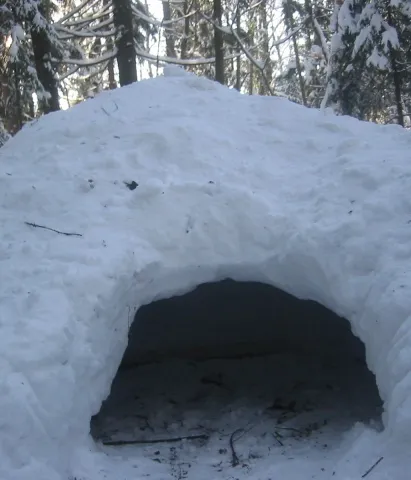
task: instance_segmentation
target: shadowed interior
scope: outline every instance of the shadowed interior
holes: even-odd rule
[[[353,427],[381,429],[381,402],[373,375],[366,366],[364,344],[352,334],[349,322],[315,302],[300,300],[274,287],[262,283],[225,280],[199,286],[187,294],[153,302],[139,309],[130,330],[128,345],[109,396],[91,422],[91,433],[95,439],[102,442],[108,454],[119,455],[118,449],[127,446],[121,455],[134,465],[136,457],[149,459],[151,476],[153,460],[158,463],[160,477],[170,471],[174,477],[200,480],[211,478],[229,478],[222,473],[236,464],[228,450],[230,435],[238,430],[245,434],[237,444],[244,465],[251,469],[268,468],[285,458],[295,460],[288,462],[283,478],[301,469],[301,461],[307,462],[307,471],[315,467],[309,462],[313,455],[318,455],[330,474],[344,439]],[[210,452],[218,452],[219,460],[210,462]],[[183,465],[188,476],[178,476]],[[313,470],[306,478],[313,478]]]
[[[335,357],[342,361],[342,356],[348,361],[358,360],[364,362],[364,344],[352,334],[349,322],[314,301],[300,300],[270,285],[254,282],[237,282],[228,279],[220,282],[203,284],[187,294],[157,301],[141,307],[137,312],[129,334],[129,343],[121,365],[126,366],[158,360],[163,357],[196,358],[250,354],[289,352],[298,352],[324,357]]]

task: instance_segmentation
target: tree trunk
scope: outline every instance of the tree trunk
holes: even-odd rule
[[[395,99],[397,111],[397,116],[399,124],[404,127],[404,111],[402,97],[402,79],[401,74],[398,67],[398,54],[391,44],[390,44],[389,48],[390,60],[392,71],[393,81],[394,85]],[[393,22],[391,6],[389,3],[387,7],[388,18],[388,22],[390,26],[394,27]]]
[[[164,32],[166,44],[166,57],[176,58],[177,57],[175,49],[174,35],[174,31],[171,22],[171,10],[169,0],[162,0],[163,12],[163,19],[165,23]]]
[[[267,81],[265,82],[260,79],[260,86],[259,91],[260,95],[266,95],[270,93],[267,87],[267,83],[271,88],[272,82],[273,72],[271,60],[270,56],[269,39],[267,11],[267,0],[262,0],[260,7],[260,16],[262,32],[261,58],[264,59],[265,65],[264,73]]]
[[[236,77],[235,88],[239,91],[241,91],[241,58],[239,54],[236,58]],[[236,21],[237,31],[240,32],[241,22],[240,9],[238,9],[237,14]],[[240,51],[240,47],[238,45],[237,48],[238,52]]]
[[[4,55],[0,57],[0,122],[2,122],[6,131],[13,134],[14,126],[17,123],[15,118],[16,114],[16,102],[13,101],[13,77],[12,68],[8,61],[7,57]],[[6,42],[6,36],[0,36],[0,51],[6,51],[5,40]]]
[[[185,15],[184,22],[184,34],[181,43],[181,59],[186,59],[187,57],[187,53],[188,39],[190,31],[190,20],[188,17],[189,9],[187,0],[185,0],[184,3],[183,7],[184,17]],[[184,68],[188,68],[187,66]]]
[[[108,75],[109,89],[112,90],[116,89],[117,87],[117,85],[115,77],[114,65],[114,61],[115,60],[111,59],[108,64],[107,69],[108,67]]]
[[[108,89],[113,90],[117,88],[117,83],[115,75],[115,59],[110,59],[107,65],[108,79]],[[110,51],[114,50],[114,39],[111,37],[106,37],[106,51]],[[102,16],[101,23],[107,20],[111,17],[107,16]],[[111,0],[103,0],[103,5],[105,6],[109,4]]]
[[[45,113],[56,111],[60,109],[59,101],[58,82],[53,69],[51,62],[53,47],[49,35],[45,28],[38,29],[33,25],[30,32],[31,37],[37,76],[44,89],[50,96],[49,98],[40,98],[39,103],[41,110]],[[42,2],[39,6],[39,11],[47,21],[50,17],[46,2]]]
[[[6,43],[7,35],[0,35],[0,59],[0,123],[2,123],[4,128],[9,134],[13,135],[19,131],[22,126],[22,116],[20,90],[19,72],[18,67],[18,62],[11,62],[7,55],[3,55],[7,50]],[[0,12],[0,22],[3,21],[5,25],[5,22]]]
[[[133,83],[137,81],[137,69],[133,30],[133,14],[131,6],[131,0],[113,0],[113,16],[116,33],[117,61],[119,73],[120,86],[124,86]]]
[[[398,123],[402,126],[404,126],[404,112],[402,98],[402,89],[401,85],[402,85],[401,75],[399,71],[398,66],[396,59],[396,54],[395,50],[391,47],[390,49],[392,69],[393,80],[394,84],[397,113]]]
[[[21,97],[20,84],[20,74],[18,66],[15,63],[13,66],[13,71],[15,87],[15,98],[16,104],[15,115],[15,119],[13,127],[14,131],[10,131],[11,133],[15,133],[20,130],[23,126],[23,110]]]
[[[305,47],[308,52],[310,52],[312,48],[312,44],[311,33],[315,34],[314,35],[314,44],[319,44],[316,42],[316,38],[318,41],[318,35],[314,26],[313,21],[313,10],[311,2],[311,0],[304,0],[305,12],[311,20],[312,30],[309,30],[306,34]]]
[[[215,26],[214,29],[214,39],[215,61],[215,80],[223,85],[225,83],[224,74],[224,51],[223,34],[221,30]],[[222,27],[222,4],[221,0],[213,0],[214,10],[213,20],[217,26]]]
[[[302,71],[300,59],[298,46],[295,33],[292,37],[293,46],[296,64],[296,68],[300,87],[300,91],[303,105],[306,106],[307,102],[305,90],[304,80],[302,76]],[[294,30],[295,26],[292,11],[290,7],[290,0],[288,0],[284,5],[286,19],[288,24],[288,27],[290,31]]]
[[[256,39],[257,26],[255,17],[256,13],[255,9],[251,9],[248,13],[247,17],[247,26],[248,42],[249,50],[253,51]],[[248,75],[249,79],[248,86],[248,95],[254,95],[255,70],[255,66],[252,61],[248,60]]]
[[[249,62],[249,95],[253,95],[254,91],[254,64],[251,62]]]
[[[14,134],[22,128],[22,121],[21,102],[19,93],[15,90],[20,88],[18,79],[16,77],[16,67],[10,67],[11,73],[4,77],[0,76],[1,86],[1,94],[0,117],[7,132]]]
[[[239,91],[241,91],[241,57],[239,56],[237,56],[236,61],[236,76],[235,89]]]

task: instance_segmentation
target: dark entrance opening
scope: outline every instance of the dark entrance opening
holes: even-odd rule
[[[153,302],[139,309],[130,330],[129,343],[108,399],[104,403],[99,414],[92,419],[92,436],[102,442],[107,453],[121,455],[136,468],[151,461],[147,471],[152,473],[153,461],[159,474],[180,479],[227,478],[229,474],[237,478],[264,471],[264,478],[271,478],[269,473],[287,475],[303,465],[305,477],[330,478],[337,454],[348,440],[353,429],[381,429],[381,402],[373,374],[366,368],[364,344],[352,334],[349,322],[315,302],[300,300],[274,287],[262,283],[226,281],[204,284],[187,294]]]

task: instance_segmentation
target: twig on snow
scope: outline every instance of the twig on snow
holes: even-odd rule
[[[302,431],[292,427],[282,427],[276,426],[275,429],[286,430],[292,431],[300,434],[304,434],[303,433]]]
[[[82,237],[82,234],[76,233],[65,232],[61,231],[45,226],[44,226],[30,222],[23,222],[27,225],[32,227],[41,228],[52,231],[56,233],[68,236],[77,236]]]
[[[100,107],[103,112],[108,116],[110,117],[111,115],[104,107]],[[119,108],[116,102],[113,102],[115,106],[115,108],[113,112],[110,113],[115,113]]]
[[[137,444],[143,444],[166,443],[170,443],[177,442],[185,440],[194,440],[199,439],[208,440],[210,435],[202,434],[198,435],[194,435],[178,437],[165,438],[161,439],[141,440],[114,440],[102,441],[103,445],[112,446],[130,445]]]
[[[278,432],[274,432],[276,433],[272,434],[273,438],[279,443],[279,445],[283,447],[284,445],[282,441],[280,440],[281,436]]]
[[[235,451],[234,446],[234,435],[239,432],[243,430],[244,429],[238,429],[233,432],[230,437],[230,446],[232,453],[232,462],[231,460],[232,467],[235,467],[240,463],[239,458]]]
[[[231,434],[229,443],[232,454],[232,459],[231,463],[232,467],[235,467],[239,465],[240,461],[240,460],[234,448],[234,441],[237,441],[256,426],[253,424],[247,428],[240,428],[236,430]],[[234,440],[235,435],[241,432],[241,434]]]
[[[382,461],[384,457],[382,456],[361,476],[361,478],[365,478],[378,464]]]
[[[236,438],[236,440],[238,440],[249,430],[244,430],[243,428],[239,428],[232,433],[230,437],[230,441],[229,441],[232,454],[232,458],[231,463],[232,467],[235,467],[239,465],[240,461],[240,460],[235,450],[234,445],[234,438],[236,434],[241,432],[241,435]]]

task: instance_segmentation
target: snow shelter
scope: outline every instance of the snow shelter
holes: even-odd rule
[[[380,126],[301,107],[280,98],[246,97],[203,78],[169,68],[165,76],[104,93],[69,110],[48,115],[27,126],[0,149],[0,479],[8,480],[118,479],[119,465],[124,478],[142,478],[149,472],[166,479],[171,465],[177,476],[187,468],[176,460],[177,445],[170,445],[168,466],[148,447],[139,450],[138,461],[124,460],[125,447],[104,445],[108,418],[102,410],[121,403],[125,390],[114,385],[129,380],[135,398],[145,391],[160,407],[147,412],[145,399],[133,398],[139,407],[121,417],[114,408],[115,428],[132,414],[140,423],[127,436],[157,434],[155,426],[167,427],[167,437],[201,436],[181,443],[196,452],[216,438],[218,460],[211,456],[207,461],[229,468],[259,469],[256,457],[264,455],[264,471],[288,468],[275,455],[289,444],[301,446],[300,438],[286,438],[283,421],[294,422],[301,415],[308,419],[322,399],[337,399],[332,381],[326,388],[331,370],[342,367],[339,357],[349,357],[371,392],[378,392],[383,403],[382,428],[365,420],[377,396],[351,417],[364,423],[340,434],[344,442],[334,447],[335,474],[325,478],[359,478],[373,465],[373,479],[409,480],[411,423],[411,278],[409,133],[397,126]],[[228,423],[230,411],[221,420],[191,407],[189,419],[178,407],[196,396],[178,382],[177,373],[198,383],[207,408],[244,398],[232,413],[239,422],[243,410],[252,424]],[[276,426],[269,456],[262,446],[247,443],[267,436],[252,411],[267,414]],[[261,389],[260,374],[269,371],[282,378],[282,395]],[[343,412],[328,403],[321,406],[323,413]],[[136,363],[146,384],[135,382]],[[349,387],[352,376],[341,375],[341,385]],[[317,440],[321,429],[310,428],[310,438]],[[305,356],[306,362],[292,360],[290,352]],[[113,456],[104,449],[124,448]],[[326,360],[319,371],[318,355]],[[261,392],[260,399],[244,393]],[[172,398],[165,396],[174,387]]]

